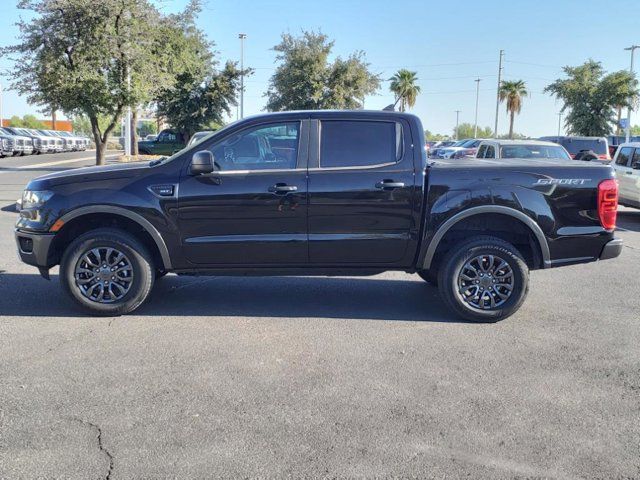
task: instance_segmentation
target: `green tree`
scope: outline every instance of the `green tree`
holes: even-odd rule
[[[156,122],[152,121],[141,121],[137,127],[137,130],[140,137],[145,137],[148,135],[157,133],[157,126]]]
[[[34,129],[45,129],[47,128],[45,124],[37,119],[34,115],[26,114],[21,118],[17,116],[12,116],[10,120],[9,119],[9,124],[14,127],[18,127]]]
[[[364,96],[377,92],[380,85],[379,76],[370,72],[363,51],[358,51],[350,55],[347,59],[337,58],[331,64],[328,60],[334,44],[325,34],[308,31],[303,31],[301,36],[295,37],[289,34],[283,34],[281,42],[272,49],[279,53],[276,60],[280,63],[270,81],[269,88],[265,95],[268,99],[266,109],[270,111],[327,109],[351,109],[362,108]]]
[[[153,96],[153,92],[172,82],[173,76],[163,67],[167,64],[162,59],[164,38],[157,33],[162,14],[146,0],[20,0],[17,7],[30,11],[29,20],[22,20],[17,24],[20,30],[19,43],[2,49],[3,55],[11,55],[16,62],[16,69],[12,74],[12,87],[34,104],[45,107],[54,105],[69,116],[85,115],[89,120],[93,137],[97,146],[96,163],[102,165],[108,136],[117,124],[127,106],[135,107]],[[101,118],[107,119],[106,127],[100,123]]]
[[[450,138],[448,135],[439,134],[435,134],[429,131],[430,130],[425,130],[425,139],[428,141],[441,141],[446,140]]]
[[[640,125],[636,125],[632,127],[630,131],[632,136],[640,136]]]
[[[513,132],[515,115],[521,113],[523,98],[529,95],[526,87],[526,83],[522,80],[517,80],[515,81],[502,81],[499,90],[499,98],[500,102],[506,102],[506,109],[510,116],[509,139],[513,139]]]
[[[205,129],[212,123],[221,124],[225,114],[230,115],[232,106],[237,105],[237,94],[239,90],[241,73],[248,75],[252,73],[250,69],[241,72],[233,62],[227,62],[221,70],[217,69],[217,63],[212,52],[214,44],[206,39],[205,35],[195,24],[197,14],[200,10],[200,2],[192,1],[189,6],[182,14],[169,16],[162,22],[161,31],[165,39],[165,48],[172,53],[165,58],[169,59],[165,68],[175,74],[175,81],[170,87],[162,89],[155,98],[158,114],[163,117],[182,134],[185,141],[198,131]]]
[[[459,124],[457,131],[454,127],[454,133],[455,137],[459,140],[467,138],[474,138],[474,125],[467,122]],[[479,126],[477,132],[478,138],[490,138],[493,136],[493,132],[491,128],[487,127],[483,128]]]
[[[600,62],[589,60],[582,65],[574,67],[567,66],[563,68],[567,78],[559,79],[546,87],[544,91],[551,94],[564,102],[562,111],[570,110],[565,119],[565,124],[569,134],[588,136],[606,136],[612,132],[612,125],[615,121],[616,111],[634,104],[638,96],[638,83],[635,77],[630,72],[622,71],[606,74]]]
[[[415,104],[417,97],[421,90],[419,86],[415,84],[418,80],[417,76],[417,72],[413,72],[406,69],[400,69],[394,76],[390,78],[390,89],[392,93],[394,93],[396,101],[400,101],[400,111],[403,112],[408,108],[412,108]]]

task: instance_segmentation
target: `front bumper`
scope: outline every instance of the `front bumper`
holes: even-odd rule
[[[611,240],[605,244],[601,253],[599,259],[602,260],[610,259],[618,257],[621,253],[623,248],[623,240],[618,238]]]
[[[16,229],[15,234],[19,257],[24,263],[41,268],[47,269],[54,266],[50,255],[51,251],[51,245],[56,234],[48,233],[39,233],[27,232]]]

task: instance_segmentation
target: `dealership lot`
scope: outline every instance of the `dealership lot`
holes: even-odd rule
[[[0,160],[0,471],[0,478],[81,478],[281,476],[342,476],[601,477],[640,477],[640,301],[638,275],[640,264],[640,210],[620,209],[619,234],[626,242],[622,256],[611,261],[533,273],[529,300],[516,315],[497,325],[477,325],[460,322],[443,307],[436,290],[413,275],[391,273],[369,278],[181,278],[171,275],[159,281],[148,304],[129,317],[88,318],[62,296],[55,269],[50,283],[16,258],[12,228],[16,213],[10,208],[29,178],[52,171],[92,164],[90,152]]]

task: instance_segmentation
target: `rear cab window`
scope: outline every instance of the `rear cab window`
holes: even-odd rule
[[[599,155],[608,155],[608,149],[605,141],[594,139],[562,139],[561,144],[572,156],[584,150],[590,150]]]
[[[396,163],[402,158],[404,146],[403,142],[402,127],[400,123],[393,121],[345,120],[323,120],[321,124],[320,141],[320,168],[365,167],[383,166]]]

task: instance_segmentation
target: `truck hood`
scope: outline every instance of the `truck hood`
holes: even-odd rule
[[[29,182],[27,188],[33,190],[44,190],[58,185],[116,179],[119,178],[132,178],[141,175],[151,168],[147,162],[132,162],[101,166],[86,167],[52,173],[38,177]]]

